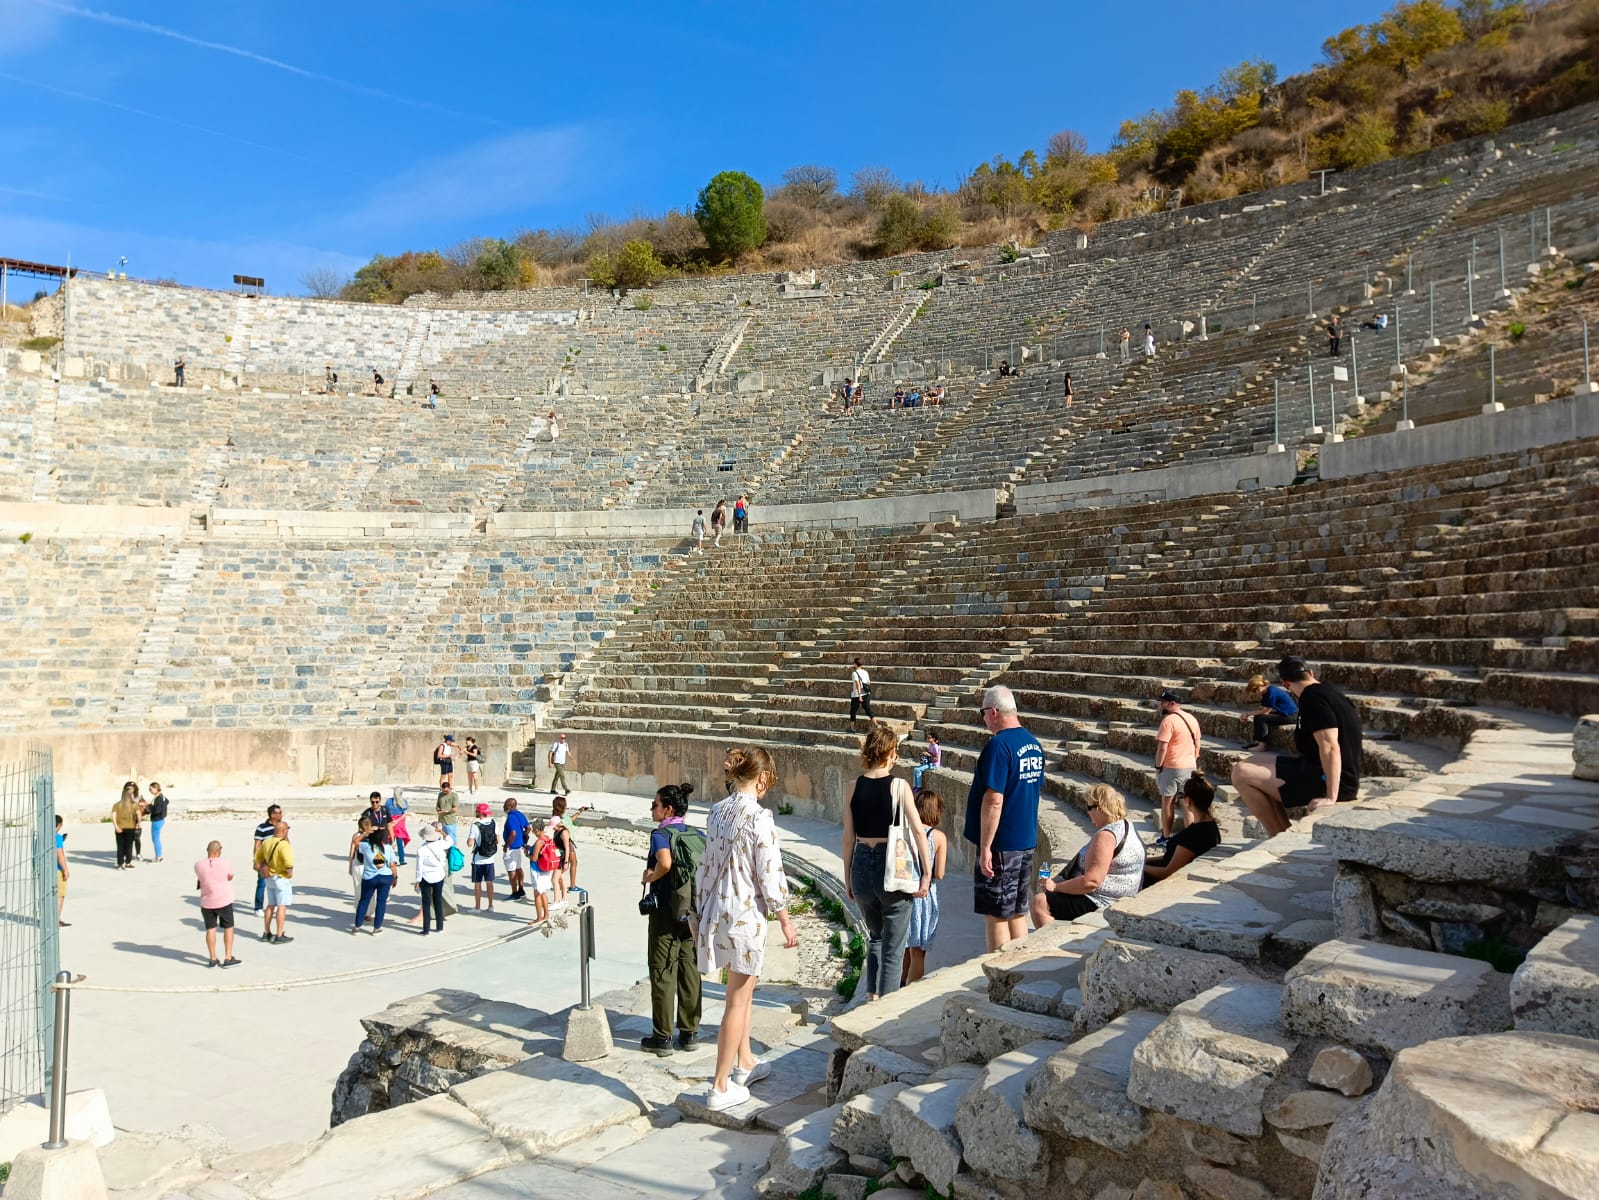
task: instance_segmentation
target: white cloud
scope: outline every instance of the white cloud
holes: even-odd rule
[[[403,170],[379,186],[369,200],[319,226],[343,234],[408,230],[503,214],[552,202],[569,192],[586,168],[585,157],[593,155],[587,130],[575,127],[522,132],[482,142]]]

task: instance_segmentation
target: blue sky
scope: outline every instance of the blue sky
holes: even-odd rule
[[[308,268],[354,269],[375,253],[448,246],[468,238],[690,206],[699,187],[718,170],[741,169],[770,184],[797,163],[825,163],[846,178],[861,166],[887,166],[900,177],[948,187],[983,159],[1042,146],[1053,131],[1074,127],[1102,150],[1122,119],[1168,103],[1177,87],[1203,86],[1244,58],[1269,58],[1285,76],[1311,65],[1334,28],[1374,19],[1388,4],[1357,0],[1338,6],[1247,0],[1103,6],[1038,2],[565,4],[443,0],[130,3],[126,0],[0,0],[0,255],[104,270],[126,255],[129,275],[227,287],[234,272],[264,275],[274,293],[299,292]]]

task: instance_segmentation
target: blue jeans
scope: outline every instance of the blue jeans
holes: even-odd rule
[[[925,774],[928,770],[933,769],[933,764],[929,763],[919,763],[913,769],[913,790],[920,791],[922,787],[922,781]]]
[[[266,879],[258,874],[257,876],[254,899],[254,909],[259,912],[263,907],[264,903]]]
[[[355,916],[355,925],[358,929],[364,922],[369,905],[376,897],[373,925],[375,931],[383,927],[387,901],[394,877],[390,874],[384,873],[371,878],[363,878]]]
[[[166,819],[151,821],[151,829],[154,857],[160,860],[163,856],[163,845],[162,841],[163,831]]]
[[[869,933],[864,970],[864,981],[868,995],[885,995],[899,990],[904,953],[908,937],[912,910],[912,896],[908,893],[884,892],[883,883],[887,862],[888,845],[869,846],[856,842],[850,867],[854,898],[864,917]]]

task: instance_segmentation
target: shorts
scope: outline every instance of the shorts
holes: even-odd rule
[[[471,875],[473,884],[484,883],[493,883],[495,879],[495,863],[473,863],[472,865]]]
[[[220,927],[225,930],[234,928],[235,924],[233,904],[213,909],[201,908],[206,931],[210,931]]]
[[[469,774],[474,776],[480,773],[481,766],[480,762],[472,761],[468,761],[467,766],[467,770]]]
[[[1099,911],[1098,906],[1086,895],[1064,893],[1045,893],[1050,914],[1056,921],[1071,921],[1081,916]]]
[[[58,871],[57,874],[57,893],[58,897],[64,898],[68,893],[69,880]]]
[[[1319,766],[1296,756],[1276,756],[1274,774],[1280,782],[1279,795],[1284,808],[1303,807],[1325,795],[1325,777]],[[1354,802],[1356,796],[1339,797],[1339,803]]]
[[[453,774],[454,765],[452,760],[444,760],[439,765],[439,769],[441,776],[447,776]]]
[[[1157,783],[1159,795],[1164,798],[1174,796],[1181,792],[1184,785],[1194,772],[1194,768],[1160,768],[1157,772]]]
[[[269,906],[291,906],[293,902],[293,884],[291,879],[282,877],[268,876],[265,882],[264,905]]]
[[[526,866],[526,857],[525,852],[521,847],[507,850],[504,855],[504,866],[508,873],[524,871]]]
[[[974,865],[974,910],[978,915],[1008,920],[1028,913],[1034,848],[1024,850],[992,851],[995,875],[988,879]]]
[[[540,871],[535,868],[531,873],[535,894],[549,894],[553,888],[553,872]]]

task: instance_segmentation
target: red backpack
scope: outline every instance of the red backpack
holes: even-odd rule
[[[540,872],[553,872],[559,865],[559,855],[553,840],[546,837],[542,839],[542,843],[538,850],[535,865]]]

